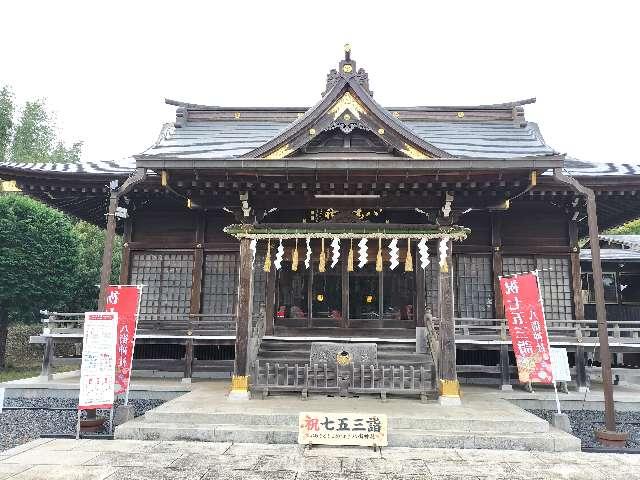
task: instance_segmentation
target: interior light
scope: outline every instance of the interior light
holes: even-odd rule
[[[373,295],[367,295],[365,301],[366,299],[366,303],[372,303],[374,298]]]
[[[318,294],[317,294],[316,298],[318,302],[323,302],[324,300],[324,295],[320,293]]]

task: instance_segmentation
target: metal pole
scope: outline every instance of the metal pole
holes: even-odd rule
[[[563,183],[567,184],[575,191],[585,196],[586,200],[589,237],[592,260],[592,267],[596,305],[596,316],[598,327],[598,334],[600,346],[600,356],[605,406],[605,430],[595,434],[602,440],[624,442],[629,434],[622,432],[616,432],[615,407],[613,393],[611,365],[611,356],[609,346],[603,282],[598,232],[597,213],[595,195],[594,191],[584,186],[572,177],[564,174],[558,167],[554,172],[554,178]]]

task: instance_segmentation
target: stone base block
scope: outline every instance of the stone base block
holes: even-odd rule
[[[566,432],[571,434],[572,430],[568,415],[565,413],[554,413],[552,419],[551,424],[558,429]]]
[[[228,396],[228,400],[233,401],[245,401],[250,400],[250,392],[248,391],[235,390],[231,390]]]
[[[447,406],[459,406],[462,404],[461,399],[460,397],[441,396],[438,398],[438,402],[440,405]]]
[[[120,405],[115,409],[114,418],[114,425],[117,426],[125,423],[135,418],[135,414],[133,406],[129,405]]]

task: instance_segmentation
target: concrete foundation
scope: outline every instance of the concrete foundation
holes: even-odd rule
[[[363,412],[369,414],[387,414],[389,421],[389,446],[416,447],[506,449],[548,451],[579,451],[580,439],[551,427],[547,422],[503,400],[465,393],[464,403],[455,407],[441,405],[437,402],[421,403],[419,399],[390,397],[384,403],[373,396],[354,398],[330,397],[324,395],[310,395],[306,401],[294,395],[271,396],[266,399],[252,399],[241,402],[229,402],[227,396],[228,382],[193,383],[192,392],[168,402],[138,418],[116,428],[115,437],[119,439],[160,440],[172,440],[185,439],[214,442],[296,444],[298,434],[298,416],[300,412],[319,412],[336,413]]]

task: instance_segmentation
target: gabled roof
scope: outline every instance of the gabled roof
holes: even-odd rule
[[[176,123],[165,125],[156,143],[136,158],[147,166],[153,166],[154,162],[186,160],[191,165],[200,160],[244,158],[248,159],[271,158],[289,158],[324,131],[341,128],[346,134],[355,129],[367,130],[387,143],[395,156],[417,158],[515,159],[529,157],[550,157],[558,154],[545,143],[536,124],[525,121],[523,105],[535,102],[535,98],[493,105],[436,107],[428,106],[384,108],[376,102],[369,87],[368,74],[362,69],[358,70],[347,50],[337,70],[329,72],[326,88],[321,99],[311,108],[296,107],[242,108],[211,106],[167,100],[168,104],[177,106]]]

